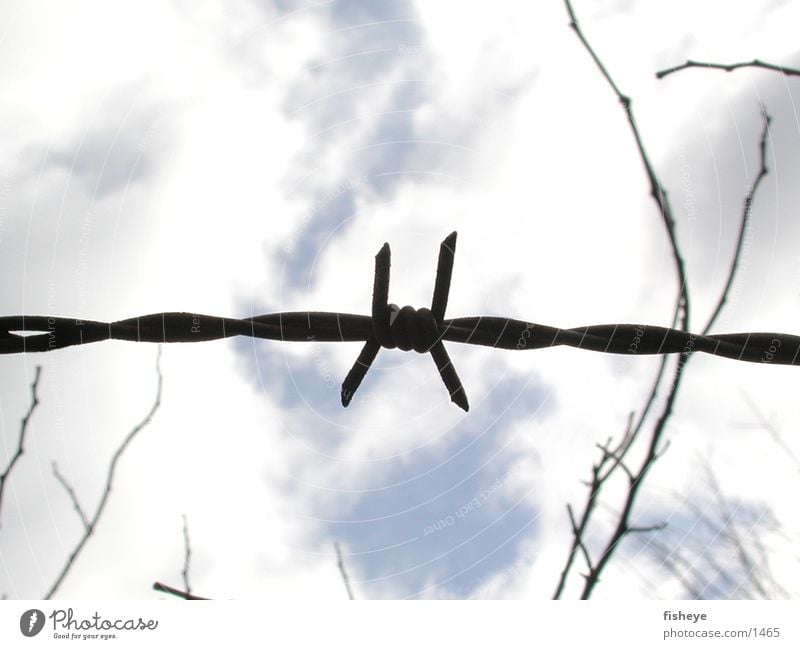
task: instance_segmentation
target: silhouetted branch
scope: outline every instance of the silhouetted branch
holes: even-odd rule
[[[649,533],[663,530],[666,526],[666,522],[663,522],[649,526],[631,526],[627,528],[627,533],[638,533],[645,534]]]
[[[573,537],[582,553],[586,562],[588,568],[591,569],[593,564],[589,553],[583,540],[583,533],[576,520],[574,513],[570,504],[567,504],[567,509],[573,533]]]
[[[615,514],[616,524],[598,559],[589,568],[581,596],[584,600],[590,597],[604,570],[623,538],[633,533],[650,534],[662,530],[665,525],[639,526],[631,524],[632,513],[640,489],[653,464],[666,450],[668,443],[661,445],[664,431],[673,409],[686,363],[696,349],[688,341],[675,368],[670,387],[663,407],[646,444],[646,453],[637,471],[632,471],[623,460],[624,455],[640,437],[644,421],[654,402],[666,365],[666,359],[663,360],[636,426],[632,428],[630,419],[621,445],[621,455],[611,449],[611,442],[598,446],[602,453],[600,462],[594,465],[586,502],[580,521],[576,523],[572,509],[568,509],[573,535],[573,542],[553,598],[561,597],[576,552],[584,545],[583,539],[597,504],[600,490],[618,470],[622,470],[628,478],[628,489],[620,510]],[[667,195],[650,162],[636,124],[631,106],[631,99],[622,93],[604,65],[583,34],[569,0],[564,0],[571,21],[570,25],[623,106],[651,186],[651,194],[658,206],[672,249],[679,285],[679,293],[673,317],[673,326],[679,322],[684,331],[689,329],[689,298],[684,262],[677,243],[673,217]],[[702,334],[707,334],[725,304],[737,270],[744,234],[749,222],[754,194],[767,172],[765,160],[769,118],[763,110],[764,124],[761,140],[761,163],[758,174],[751,188],[746,194],[741,227],[729,274],[719,300]],[[616,460],[605,472],[601,468],[610,459]]]
[[[59,472],[57,463],[53,460],[52,467],[53,473],[55,477],[61,484],[68,494],[75,510],[78,514],[84,526],[84,529],[88,531],[91,527],[91,525],[77,498],[77,496],[73,488],[60,472]]]
[[[737,270],[744,238],[750,221],[753,198],[764,177],[769,173],[766,164],[766,150],[771,118],[762,106],[761,112],[763,121],[763,127],[759,146],[760,156],[760,165],[756,177],[745,194],[744,204],[736,246],[727,280],[716,307],[703,330],[703,334],[707,334],[713,325],[725,304]]]
[[[754,59],[748,62],[742,62],[730,64],[724,64],[687,60],[685,63],[656,72],[655,76],[660,79],[666,76],[679,71],[690,68],[699,68],[723,70],[729,72],[740,68],[749,67],[754,67],[779,72],[787,76],[800,76],[800,70],[789,67],[781,66]]]
[[[166,593],[180,597],[187,600],[207,600],[208,598],[191,595],[191,588],[189,580],[189,571],[191,552],[187,518],[185,514],[182,515],[183,523],[184,551],[184,565],[182,571],[182,575],[184,586],[184,590],[177,589],[166,585],[158,581],[153,584],[153,589],[157,591]]]
[[[355,599],[351,586],[348,574],[347,574],[340,546],[338,542],[335,542],[334,545],[337,557],[338,567],[348,595],[348,597],[351,601]]]
[[[610,449],[611,439],[602,447],[603,451],[600,461],[592,467],[592,477],[588,485],[589,493],[580,519],[577,523],[571,505],[567,503],[567,509],[573,535],[571,547],[552,599],[559,599],[563,592],[577,552],[581,551],[587,561],[590,573],[594,565],[590,558],[583,539],[597,503],[602,488],[613,472],[621,463],[633,439],[633,430],[632,425],[634,413],[630,413],[627,427],[622,439],[615,449]]]
[[[160,366],[161,352],[161,346],[159,346],[156,361],[156,369],[158,377],[158,383],[155,401],[145,418],[130,431],[114,454],[110,463],[104,490],[96,511],[86,527],[83,535],[75,548],[69,556],[60,573],[43,599],[49,599],[53,596],[69,573],[77,558],[88,540],[92,535],[104,510],[111,492],[115,470],[118,462],[129,445],[139,432],[150,423],[155,413],[160,408],[163,379]],[[72,496],[75,504],[74,493],[62,478],[61,482]]]
[[[36,366],[35,376],[31,386],[31,405],[21,421],[20,429],[16,451],[9,461],[7,468],[0,476],[0,514],[2,511],[3,499],[6,483],[15,465],[24,453],[24,444],[29,422],[32,415],[39,402],[37,392],[38,385],[41,373],[41,366]]]
[[[184,566],[182,572],[184,587],[187,594],[191,594],[191,589],[189,581],[189,570],[191,551],[188,529],[188,525],[186,516],[184,513],[183,518],[184,553]]]
[[[153,585],[153,590],[176,596],[186,600],[208,600],[208,598],[197,596],[185,591],[171,587],[160,582],[155,582]]]

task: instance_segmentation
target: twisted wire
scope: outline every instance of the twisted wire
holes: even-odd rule
[[[371,316],[331,312],[281,312],[240,319],[182,312],[157,313],[108,323],[104,322],[51,316],[0,316],[0,354],[43,352],[106,340],[161,343],[196,342],[243,336],[280,341],[342,342],[363,341],[364,346],[342,385],[341,397],[343,406],[348,405],[381,348],[430,353],[453,402],[466,411],[470,408],[465,391],[444,346],[444,341],[514,350],[530,350],[563,345],[605,353],[646,355],[701,352],[741,361],[794,365],[800,364],[800,336],[781,333],[742,333],[703,335],[659,326],[628,324],[596,325],[564,329],[511,318],[484,316],[445,318],[454,258],[457,233],[453,232],[441,244],[431,308],[399,307],[388,302],[390,267],[390,247],[385,243],[376,256]]]

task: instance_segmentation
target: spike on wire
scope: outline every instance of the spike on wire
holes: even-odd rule
[[[700,352],[741,361],[766,364],[800,365],[800,336],[782,333],[694,334],[688,331],[648,325],[618,324],[593,325],[566,329],[505,317],[477,316],[445,319],[457,237],[454,231],[441,244],[430,311],[388,304],[391,254],[389,244],[384,244],[376,256],[371,315],[314,311],[274,313],[239,319],[183,312],[156,313],[110,322],[41,315],[0,316],[0,354],[49,352],[69,346],[87,344],[111,339],[141,343],[191,343],[242,336],[279,341],[364,342],[363,347],[355,363],[342,384],[341,401],[347,407],[382,347],[430,352],[452,401],[466,411],[469,406],[462,384],[444,346],[444,341],[521,351],[566,345],[596,352],[631,355],[678,354],[685,356]]]

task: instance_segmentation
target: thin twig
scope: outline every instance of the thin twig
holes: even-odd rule
[[[671,387],[661,414],[652,431],[645,458],[631,481],[615,528],[599,559],[587,577],[581,597],[588,600],[598,582],[603,571],[623,538],[634,531],[641,531],[642,528],[634,528],[630,523],[630,519],[639,491],[644,483],[645,478],[653,464],[660,455],[659,445],[667,422],[672,413],[686,361],[677,364]]]
[[[708,334],[725,304],[736,274],[741,253],[743,243],[750,221],[754,196],[763,179],[768,175],[768,169],[766,163],[766,151],[771,119],[762,105],[761,110],[763,125],[759,147],[760,155],[760,165],[756,177],[746,192],[738,236],[734,254],[726,283],[716,306],[703,330],[703,334]]]
[[[645,534],[664,530],[667,524],[664,522],[648,526],[629,526],[627,530],[628,533],[634,533]]]
[[[683,330],[689,330],[690,303],[684,261],[678,246],[672,210],[666,192],[656,174],[642,141],[631,106],[631,99],[622,93],[605,67],[583,34],[569,0],[564,0],[570,19],[570,25],[623,106],[650,184],[651,194],[657,205],[670,242],[678,281],[679,289],[672,321],[673,328],[678,323]],[[630,480],[626,499],[618,518],[617,526],[597,562],[588,572],[581,597],[585,599],[589,598],[601,575],[621,539],[632,531],[629,520],[639,490],[644,478],[658,455],[660,443],[665,425],[671,414],[688,354],[685,348],[674,372],[671,387],[661,414],[654,427],[646,456],[638,471]],[[625,449],[629,448],[640,433],[646,414],[653,404],[666,366],[666,358],[661,365],[644,410]],[[579,529],[582,535],[594,509],[600,488],[610,477],[613,472],[606,472],[601,483],[593,484]],[[566,567],[554,597],[560,597],[565,581]],[[593,468],[596,483],[597,469]],[[579,543],[574,539],[573,548]],[[566,565],[571,565],[571,556]],[[622,465],[621,458],[616,467]]]
[[[184,586],[186,593],[191,594],[191,589],[189,581],[189,570],[191,551],[187,519],[185,513],[183,515],[184,556],[184,566],[182,572]]]
[[[338,542],[335,542],[334,545],[337,558],[338,567],[344,583],[349,600],[355,600],[348,574],[346,570],[341,549]]]
[[[184,585],[184,590],[180,590],[166,585],[158,581],[153,584],[153,589],[157,591],[168,593],[188,600],[204,600],[208,598],[192,596],[189,578],[189,571],[191,552],[190,540],[188,530],[188,523],[186,515],[182,514],[183,524],[184,550],[184,564],[182,572],[182,577]]]
[[[20,430],[17,447],[13,456],[12,456],[6,469],[0,476],[0,513],[2,512],[3,498],[5,486],[13,468],[24,453],[24,444],[29,422],[32,415],[35,409],[39,403],[37,391],[39,381],[41,373],[41,366],[36,366],[35,376],[31,386],[31,405],[21,421]]]
[[[568,514],[572,528],[573,534],[573,538],[577,540],[577,544],[583,555],[589,570],[591,570],[593,563],[587,548],[583,540],[583,534],[576,521],[571,505],[567,504],[567,508]]]
[[[781,66],[754,59],[748,62],[742,62],[730,64],[725,64],[688,60],[683,64],[661,70],[655,73],[656,78],[661,79],[670,74],[689,68],[699,68],[723,70],[729,72],[740,68],[749,67],[759,68],[779,72],[787,76],[800,76],[800,70],[791,67]]]
[[[154,582],[153,586],[153,590],[173,595],[186,600],[208,600],[208,598],[197,596],[185,591],[171,587],[160,582]]]
[[[61,484],[69,496],[74,508],[78,514],[84,526],[84,529],[88,531],[91,526],[87,516],[86,515],[78,500],[74,489],[66,479],[59,471],[57,463],[53,460],[52,467],[53,475]]]
[[[660,448],[665,426],[671,415],[686,363],[695,349],[687,344],[675,369],[671,386],[661,413],[651,433],[646,455],[637,472],[633,473],[621,460],[598,479],[597,466],[593,467],[593,479],[581,523],[576,527],[572,519],[574,537],[578,532],[582,536],[597,502],[597,493],[616,470],[621,469],[628,475],[629,487],[625,500],[617,517],[617,524],[596,564],[590,567],[582,594],[584,600],[590,596],[608,562],[623,538],[631,533],[652,533],[663,529],[663,524],[645,527],[631,525],[630,519],[639,490],[652,465],[665,452],[667,444]],[[680,320],[683,330],[688,330],[689,312],[689,300],[683,259],[678,247],[673,218],[666,192],[657,177],[647,155],[631,110],[631,100],[620,91],[605,67],[584,36],[569,1],[565,0],[572,28],[611,87],[624,108],[651,185],[651,194],[658,204],[672,248],[680,288],[672,326]],[[761,166],[751,189],[746,195],[741,228],[729,275],[719,301],[702,335],[707,334],[725,303],[736,273],[744,234],[749,222],[754,194],[767,172],[765,160],[769,118],[764,112],[764,123],[761,141]],[[653,404],[666,364],[664,358],[644,409],[638,421],[626,450],[638,437],[647,413]],[[583,539],[574,538],[572,550],[556,592],[556,597],[560,596],[572,557]],[[609,455],[610,450],[609,445],[601,446],[604,461]]]
[[[104,510],[111,492],[115,470],[118,462],[129,445],[139,432],[150,423],[161,402],[163,378],[160,366],[161,348],[159,344],[156,360],[156,368],[158,381],[155,401],[150,410],[143,420],[130,431],[114,454],[110,463],[104,490],[95,514],[89,523],[77,545],[69,556],[57,578],[46,594],[43,599],[50,599],[57,591],[68,574],[88,540],[92,535]]]
[[[671,415],[685,365],[694,349],[688,345],[675,369],[670,390],[661,414],[652,431],[646,455],[638,471],[634,475],[624,463],[620,462],[604,475],[602,480],[597,486],[597,491],[617,468],[622,468],[628,476],[630,485],[615,528],[602,554],[587,576],[582,597],[588,598],[596,585],[605,566],[624,537],[632,533],[652,532],[662,529],[662,525],[645,527],[630,525],[630,517],[640,488],[647,474],[664,449],[659,450],[660,442],[667,422]],[[683,329],[688,331],[689,313],[689,300],[684,262],[678,247],[673,218],[667,195],[655,172],[644,147],[632,111],[630,98],[623,94],[583,34],[569,0],[565,0],[572,27],[581,42],[611,87],[624,108],[651,185],[651,194],[658,206],[671,244],[680,288],[673,323],[680,322]],[[749,221],[754,193],[766,173],[765,155],[769,118],[764,114],[765,123],[761,141],[762,164],[751,191],[746,196],[741,229],[728,278],[719,301],[704,330],[706,334],[724,306],[735,275],[741,251],[741,243]],[[645,412],[652,405],[664,367],[663,363],[646,405]],[[585,513],[594,509],[596,495],[594,491],[589,495]],[[633,437],[637,439],[645,413],[639,420]],[[602,453],[609,452],[606,446]],[[585,528],[579,528],[583,534]]]
[[[621,463],[621,459],[626,452],[632,439],[630,436],[633,413],[631,413],[626,431],[619,445],[611,452],[605,451],[599,463],[593,465],[591,480],[588,484],[589,494],[580,519],[577,523],[571,505],[567,504],[567,509],[573,535],[571,547],[552,599],[559,599],[561,596],[578,550],[582,551],[591,571],[593,564],[589,559],[589,555],[583,539],[603,486],[616,466]],[[614,460],[611,469],[606,469],[606,465],[610,460]],[[605,448],[609,448],[610,440]]]

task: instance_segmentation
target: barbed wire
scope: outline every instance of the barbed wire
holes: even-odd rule
[[[238,336],[284,341],[323,342],[366,342],[342,385],[341,398],[343,406],[348,405],[381,348],[430,353],[453,402],[466,411],[470,408],[461,381],[444,346],[445,341],[513,350],[531,350],[563,345],[605,353],[646,355],[679,353],[685,356],[700,352],[742,361],[794,365],[800,364],[800,336],[781,333],[696,334],[679,329],[641,324],[603,324],[564,329],[517,319],[493,316],[474,316],[445,319],[445,315],[453,267],[457,234],[453,232],[441,243],[431,308],[400,307],[388,302],[390,271],[390,247],[386,242],[376,256],[371,316],[333,312],[281,312],[240,319],[182,312],[157,313],[109,323],[52,316],[0,316],[0,354],[43,352],[110,339],[154,343],[199,342]]]

